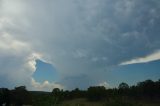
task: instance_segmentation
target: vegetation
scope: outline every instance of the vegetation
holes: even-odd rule
[[[15,106],[22,106],[24,104],[32,104],[32,98],[30,92],[27,91],[25,86],[19,86],[21,87],[16,87],[16,88],[12,90],[8,90],[7,88],[0,88],[0,106],[2,106],[4,103],[6,106],[10,106],[10,104],[11,104]]]
[[[52,92],[46,92],[30,91],[30,92],[26,90],[25,86],[17,87],[13,90],[9,90],[6,88],[1,88],[0,91],[0,106],[2,106],[2,104],[6,104],[6,106],[10,106],[11,103],[12,105],[17,106],[22,106],[22,104],[29,104],[33,106],[160,106],[160,80],[157,81],[148,80],[141,82],[137,83],[137,85],[130,86],[126,83],[121,83],[118,88],[106,89],[105,87],[101,86],[94,86],[90,87],[86,90],[80,90],[77,88],[71,91],[65,91],[61,90],[58,88],[54,88]]]

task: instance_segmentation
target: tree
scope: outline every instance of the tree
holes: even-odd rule
[[[63,96],[63,90],[61,90],[58,88],[54,88],[52,91],[53,99],[54,105],[58,103],[62,100]]]
[[[159,96],[160,98],[160,78],[159,80],[155,82],[156,93],[158,97]]]
[[[92,101],[99,100],[105,99],[104,98],[106,95],[106,90],[104,86],[96,86],[94,87],[89,87],[87,93],[88,99]]]
[[[147,96],[151,98],[152,98],[155,93],[156,95],[156,88],[155,83],[151,80],[147,80],[143,82],[139,82],[137,85],[139,94],[141,94],[141,96]]]
[[[58,97],[61,95],[61,92],[59,88],[54,88],[52,91],[53,96]]]
[[[25,86],[18,86],[20,87],[15,87],[15,89],[10,91],[10,95],[11,103],[16,105],[17,106],[22,106],[24,104],[28,105],[32,104],[32,98],[30,92],[27,91]]]
[[[130,86],[126,83],[122,82],[121,85],[120,83],[118,88],[121,89],[128,89],[129,87]]]
[[[6,88],[0,88],[0,106],[3,106],[1,105],[5,103],[7,105],[5,106],[9,106],[10,102],[10,97],[9,99],[10,91]]]
[[[127,96],[129,92],[129,85],[126,83],[122,82],[121,84],[120,82],[118,89],[119,87],[118,92],[119,94],[123,96]]]

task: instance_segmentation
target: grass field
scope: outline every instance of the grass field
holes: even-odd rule
[[[143,101],[127,101],[113,100],[108,101],[94,102],[87,101],[86,99],[80,98],[81,99],[76,99],[65,101],[64,101],[57,106],[160,106],[160,102],[153,102],[149,101],[151,102]]]

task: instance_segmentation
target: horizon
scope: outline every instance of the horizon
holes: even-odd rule
[[[88,91],[88,89],[94,87],[94,88],[97,87],[102,87],[106,89],[104,90],[111,90],[118,89],[116,90],[120,89],[119,86],[120,88],[120,84],[124,83],[130,88],[127,89],[132,89],[132,87],[139,87],[138,83],[139,84],[140,83],[144,83],[148,81],[152,81],[154,83],[158,83],[156,82],[160,81],[160,79],[156,80],[146,79],[146,80],[138,82],[137,83],[133,85],[129,85],[125,82],[123,82],[119,83],[119,85],[116,87],[111,88],[107,88],[103,85],[99,85],[89,86],[85,89],[76,88],[70,89],[56,88],[56,87],[51,90],[52,91],[47,91],[43,90],[45,91],[41,90],[28,90],[25,85],[21,86],[23,85],[19,86],[15,86],[14,88],[7,89],[9,88],[5,88],[3,89],[14,90],[17,88],[20,88],[27,91],[32,92],[40,92],[49,93],[53,92],[54,89],[58,89],[63,92],[69,91],[70,92],[74,91],[78,89],[80,91]],[[22,87],[24,88],[21,88]]]
[[[122,81],[130,85],[134,85],[138,82],[150,79],[154,81],[160,79],[160,25],[160,0],[120,0],[88,0],[84,1],[80,0],[52,0],[54,1],[46,0],[33,1],[31,0],[0,0],[0,83],[0,88],[5,87],[11,89],[17,86],[26,85],[27,90],[42,91],[52,91],[53,88],[58,88],[66,90],[69,90],[77,88],[82,89],[86,89],[90,86],[103,86],[107,88],[112,88],[117,87]]]

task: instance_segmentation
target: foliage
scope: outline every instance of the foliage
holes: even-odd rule
[[[94,101],[100,100],[104,99],[106,95],[105,94],[106,90],[105,87],[101,86],[97,86],[95,87],[89,87],[87,92],[87,96],[89,100]]]
[[[155,103],[148,106],[159,106],[160,102],[160,80],[156,81],[148,80],[142,82],[138,82],[137,85],[130,86],[126,83],[121,83],[118,88],[106,89],[105,87],[101,86],[92,86],[90,87],[86,90],[81,90],[77,88],[71,91],[66,90],[66,91],[61,90],[58,88],[54,88],[52,92],[28,92],[25,86],[16,87],[12,90],[8,90],[7,88],[0,88],[0,106],[6,102],[6,106],[9,106],[10,104],[18,106],[22,106],[24,104],[30,104],[33,106],[76,106],[74,105],[83,106],[92,106],[93,104],[96,106],[147,106],[146,104]],[[137,101],[145,101],[142,103]],[[70,101],[72,102],[67,102],[65,101]],[[83,98],[81,99],[78,98]]]

